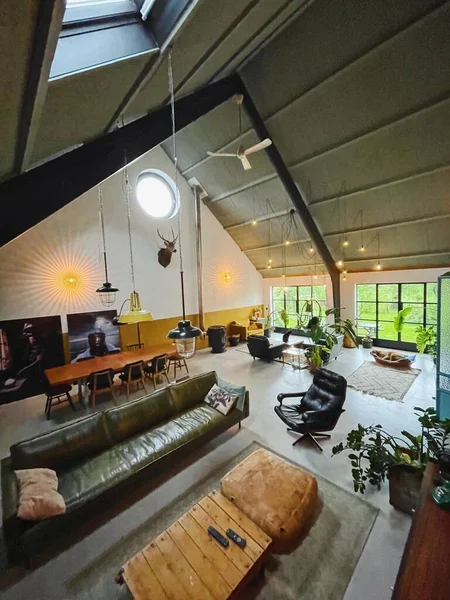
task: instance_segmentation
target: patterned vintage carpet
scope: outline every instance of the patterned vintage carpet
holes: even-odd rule
[[[348,386],[361,392],[395,401],[402,402],[404,397],[422,370],[416,368],[402,369],[383,366],[373,362],[366,361],[353,373],[347,378]]]

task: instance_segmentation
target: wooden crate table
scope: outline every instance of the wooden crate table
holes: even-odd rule
[[[272,540],[234,505],[217,491],[213,491],[194,506],[148,545],[130,559],[121,569],[116,579],[119,584],[126,583],[135,600],[222,600],[238,598],[246,585],[262,574],[269,555]],[[227,529],[232,529],[247,541],[246,547],[242,549],[230,540],[228,548],[223,548],[218,542],[209,536],[207,529],[211,524],[224,536]]]

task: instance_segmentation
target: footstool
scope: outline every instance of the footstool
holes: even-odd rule
[[[254,452],[221,479],[221,493],[232,502],[267,534],[274,540],[274,550],[280,552],[292,547],[312,522],[318,499],[318,490],[316,478],[289,463],[267,450],[261,449]]]

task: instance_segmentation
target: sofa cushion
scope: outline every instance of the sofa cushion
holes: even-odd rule
[[[213,370],[212,372],[206,373],[193,377],[182,383],[174,385],[169,388],[172,400],[177,411],[178,414],[202,402],[209,391],[217,381],[216,373]]]
[[[59,491],[65,500],[67,511],[72,511],[128,478],[141,469],[200,435],[213,428],[224,417],[214,409],[206,405],[202,405],[189,410],[173,419],[156,427],[149,431],[128,439],[83,463],[61,474],[59,478]]]
[[[238,399],[237,394],[233,394],[215,384],[208,393],[205,398],[204,401],[207,405],[211,406],[217,410],[223,415],[227,415],[236,403]]]
[[[58,478],[55,471],[48,469],[28,469],[15,471],[18,480],[20,491],[19,505],[17,515],[21,519],[34,521],[46,519],[64,513],[66,509],[63,497],[58,492]]]
[[[152,394],[109,410],[105,412],[107,426],[114,443],[118,443],[152,427],[155,424],[166,421],[175,414],[175,409],[171,399],[170,392],[166,389],[162,389]]]
[[[13,468],[16,470],[38,468],[46,468],[53,469],[57,472],[79,462],[84,458],[97,454],[110,447],[112,443],[106,425],[105,414],[100,412],[49,432],[15,444],[10,448]]]

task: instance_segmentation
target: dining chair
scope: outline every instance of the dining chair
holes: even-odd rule
[[[176,381],[177,368],[180,370],[184,368],[189,376],[189,371],[187,366],[186,359],[182,356],[178,354],[173,354],[168,357],[168,372],[170,372],[170,367],[173,366],[174,374],[174,380]]]
[[[71,398],[70,393],[72,386],[69,384],[59,384],[53,385],[47,384],[46,389],[46,401],[45,412],[47,420],[50,420],[51,409],[56,399],[56,404],[68,402],[74,412],[76,410]]]
[[[144,381],[145,377],[144,368],[144,363],[141,359],[140,361],[133,362],[126,365],[125,366],[122,373],[119,376],[122,382],[120,390],[124,386],[126,387],[127,399],[129,401],[130,388],[132,384],[136,384],[136,392],[139,388],[140,383],[146,394],[148,393]]]
[[[167,360],[168,356],[166,352],[166,354],[157,355],[146,365],[144,365],[144,370],[146,377],[152,380],[153,386],[156,391],[156,381],[162,377],[165,377],[168,383],[171,384],[168,375],[168,364]]]
[[[110,392],[115,404],[115,393],[113,388],[114,382],[114,377],[115,373],[113,369],[106,369],[94,372],[89,375],[88,382],[88,387],[91,393],[92,406],[95,407],[96,396],[101,393]]]
[[[129,351],[133,351],[138,350],[144,347],[144,343],[137,343],[135,344],[130,344],[126,346],[127,350]]]

